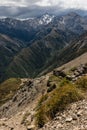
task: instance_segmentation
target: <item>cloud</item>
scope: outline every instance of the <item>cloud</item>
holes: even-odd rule
[[[87,9],[87,0],[40,0],[42,1],[38,1],[37,4],[37,5],[42,6],[59,6],[66,9],[67,8],[74,8],[83,9]]]
[[[0,0],[0,6],[16,6],[23,7],[35,5],[42,6],[52,6],[50,7],[55,6],[60,6],[64,8],[74,8],[87,9],[87,0]]]
[[[0,6],[15,6],[24,7],[34,5],[40,0],[31,0],[33,1],[29,0],[0,0]]]
[[[66,11],[68,10],[73,10],[71,9],[80,10],[86,10],[87,12],[87,0],[0,0],[0,16],[15,17],[31,17],[38,16],[46,12],[51,13],[57,14],[61,12],[62,10],[62,13],[65,9]]]
[[[43,7],[37,6],[23,7],[19,7],[13,6],[15,7],[11,6],[8,6],[4,7],[6,6],[1,6],[0,9],[0,16],[3,17],[3,16],[6,17],[12,17],[23,18],[34,17],[39,16],[46,13],[55,14],[56,12],[60,12],[58,11],[62,9],[54,10],[56,9],[52,7]]]

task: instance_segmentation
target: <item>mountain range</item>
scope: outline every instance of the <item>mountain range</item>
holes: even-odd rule
[[[87,32],[87,18],[79,15],[73,12],[71,12],[66,15],[58,16],[51,15],[47,14],[44,14],[43,16],[25,20],[21,20],[9,18],[0,19],[0,81],[2,81],[10,77],[35,77],[41,75],[50,71],[54,68],[63,64],[77,57],[87,51]]]

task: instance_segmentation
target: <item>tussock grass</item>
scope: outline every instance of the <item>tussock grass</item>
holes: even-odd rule
[[[80,78],[76,81],[76,84],[77,88],[81,89],[82,90],[87,91],[87,76],[84,76]]]
[[[47,97],[44,101],[43,99],[43,102],[41,97],[41,101],[38,102],[42,102],[41,103],[37,111],[36,116],[36,123],[38,127],[41,127],[46,123],[53,118],[54,118],[56,113],[65,109],[67,105],[73,102],[83,99],[83,97],[79,90],[73,85],[71,84],[66,83],[68,84],[64,84],[64,86],[57,88],[50,93],[48,93],[48,99]],[[44,99],[44,97],[42,98]]]
[[[20,87],[21,80],[18,78],[11,78],[7,80],[0,84],[0,106],[6,102],[6,101],[10,100]]]

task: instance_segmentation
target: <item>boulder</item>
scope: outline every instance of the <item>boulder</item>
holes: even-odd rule
[[[35,130],[35,125],[29,125],[27,128],[27,130]]]
[[[66,77],[66,75],[64,71],[60,70],[54,70],[53,73],[53,75],[62,77]]]
[[[70,122],[74,119],[71,117],[67,117],[66,120],[66,122]]]

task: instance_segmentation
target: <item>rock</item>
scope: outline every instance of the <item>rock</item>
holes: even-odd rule
[[[71,81],[72,79],[72,78],[69,74],[68,76],[67,74],[66,79]]]
[[[67,117],[65,121],[67,122],[71,122],[73,120],[72,117],[68,117],[68,119]]]
[[[7,122],[6,121],[9,119],[7,118],[3,118],[1,119],[0,120],[1,121]]]
[[[82,114],[82,110],[80,110],[77,112],[77,116],[81,116]]]
[[[71,77],[72,77],[73,80],[75,77],[74,73]]]
[[[60,70],[54,70],[53,73],[53,75],[57,76],[66,77],[66,75],[64,71]]]
[[[10,128],[10,130],[14,130],[14,128]]]
[[[81,125],[80,129],[81,127],[81,130],[84,130],[84,125]]]
[[[61,116],[64,118],[67,116],[64,114]]]
[[[87,130],[87,125],[85,127]]]
[[[85,110],[87,110],[87,107],[85,107]]]
[[[61,124],[57,124],[57,128],[63,128],[63,125]]]
[[[26,84],[27,86],[31,87],[33,82],[31,81],[33,80],[29,80]]]
[[[81,76],[80,75],[80,73],[76,70],[74,73],[75,77]]]
[[[35,129],[35,125],[31,125],[27,127],[27,130],[34,130]]]
[[[17,96],[15,95],[12,100],[13,102],[17,101]]]
[[[51,85],[51,83],[48,79],[47,83],[47,87],[50,87]]]
[[[79,130],[79,127],[75,126],[73,130]]]
[[[53,91],[56,87],[55,83],[54,85],[53,83],[47,90],[47,92],[49,92]]]
[[[77,120],[77,115],[73,114],[72,116],[73,120]]]

